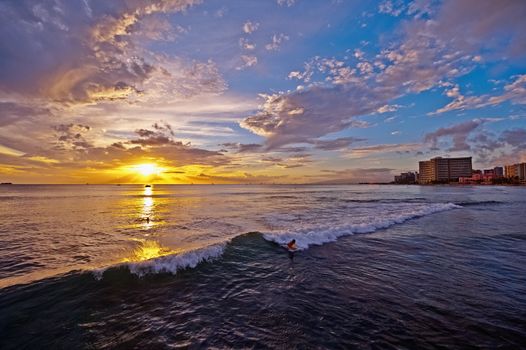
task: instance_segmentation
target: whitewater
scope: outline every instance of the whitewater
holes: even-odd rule
[[[0,268],[0,287],[37,280],[73,271],[91,271],[98,280],[108,268],[127,267],[129,271],[140,276],[150,273],[175,273],[182,269],[195,267],[201,262],[220,258],[225,248],[233,238],[251,232],[258,232],[265,239],[281,246],[294,238],[300,251],[312,246],[332,242],[342,236],[374,232],[410,220],[442,211],[462,208],[451,202],[433,202],[419,195],[391,193],[392,189],[380,188],[374,197],[363,187],[349,187],[343,192],[341,186],[255,186],[156,186],[149,188],[138,186],[14,186],[0,197],[0,203],[8,214],[1,225],[8,226],[10,236],[3,236],[4,248],[0,250],[5,262]],[[37,214],[27,218],[27,211]],[[55,221],[54,215],[61,217],[60,222]],[[19,253],[12,256],[14,248]]]
[[[446,210],[457,209],[462,207],[452,203],[439,204],[417,205],[404,206],[404,210],[393,210],[369,217],[361,218],[362,223],[351,224],[347,223],[334,224],[329,226],[319,225],[315,219],[308,223],[303,223],[298,227],[287,230],[277,230],[271,233],[262,233],[264,239],[276,243],[281,247],[295,238],[298,251],[307,249],[312,245],[319,245],[336,241],[339,237],[356,234],[372,233],[381,229],[385,229],[397,224],[401,224],[406,221]],[[201,262],[210,261],[220,258],[231,239],[227,241],[200,248],[138,262],[129,262],[94,270],[94,274],[97,279],[101,279],[108,268],[125,267],[132,273],[141,276],[151,273],[167,273],[176,274],[179,269],[194,268]],[[272,221],[272,226],[284,226],[278,217],[274,216],[267,221]],[[285,222],[296,221],[290,215],[286,215]],[[399,207],[402,203],[397,203]]]

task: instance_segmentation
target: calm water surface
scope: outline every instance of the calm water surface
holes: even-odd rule
[[[39,348],[286,348],[521,348],[526,342],[526,187],[323,186],[156,186],[12,186],[0,186],[0,349]],[[294,237],[300,249],[292,261],[281,245]]]

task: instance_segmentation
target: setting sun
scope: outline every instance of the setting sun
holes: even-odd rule
[[[135,166],[134,169],[138,173],[143,176],[149,176],[161,172],[161,169],[154,164],[150,163],[146,163],[148,164],[140,164]]]

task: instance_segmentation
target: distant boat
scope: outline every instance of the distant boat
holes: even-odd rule
[[[152,186],[148,184],[143,187],[149,188]]]
[[[14,183],[8,182],[4,182],[0,183],[0,185],[11,185]]]

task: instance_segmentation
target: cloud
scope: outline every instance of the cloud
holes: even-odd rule
[[[140,40],[147,40],[171,42],[175,41],[183,35],[188,33],[188,29],[178,25],[173,25],[168,19],[157,16],[146,16],[134,24],[132,29],[134,37]]]
[[[347,137],[342,138],[338,138],[333,140],[315,140],[313,141],[315,148],[326,151],[331,151],[336,150],[345,149],[349,147],[356,142],[365,141],[365,139],[361,138]]]
[[[405,32],[405,40],[396,47],[384,49],[378,58],[385,66],[376,76],[376,82],[382,85],[387,89],[400,89],[404,93],[417,93],[428,90],[437,85],[443,80],[449,80],[467,73],[472,69],[471,57],[464,52],[457,50],[451,50],[448,42],[437,37],[435,33],[436,29],[434,21],[425,21],[417,20],[406,25]]]
[[[84,135],[90,131],[91,127],[86,125],[78,124],[62,124],[58,125],[53,128],[56,132],[57,141],[54,148],[61,150],[65,150],[86,149],[92,147],[92,144],[85,139]]]
[[[277,0],[277,4],[280,6],[285,6],[290,7],[294,5],[296,1],[297,0]]]
[[[26,103],[20,103],[9,101],[0,101],[0,126],[6,126],[15,123],[21,119],[30,119],[42,115],[47,116],[53,114],[52,109],[48,107],[37,102],[37,103],[32,102]]]
[[[493,122],[498,122],[505,119],[494,119],[484,118],[464,122],[441,128],[425,135],[424,140],[431,148],[431,151],[468,152],[475,156],[475,161],[483,166],[492,166],[500,164],[516,163],[521,159],[526,159],[526,129],[522,128],[507,129],[503,131],[498,136],[493,132],[483,128],[483,125]]]
[[[386,168],[353,168],[355,169],[333,170],[322,170],[323,175],[317,175],[318,179],[313,181],[313,183],[320,184],[345,184],[363,182],[367,182],[371,183],[376,182],[381,182],[392,181],[393,176],[392,173],[394,169]]]
[[[258,61],[257,57],[252,55],[241,55],[241,59],[243,63],[241,66],[236,67],[237,70],[242,70],[256,65]]]
[[[452,145],[447,151],[467,151],[471,150],[471,146],[467,142],[468,136],[486,121],[479,119],[472,120],[447,127],[440,128],[433,132],[426,134],[424,138],[424,142],[431,144],[433,149],[439,149],[439,141],[443,138],[450,138],[452,141]]]
[[[524,128],[514,128],[516,129],[512,129],[503,131],[501,135],[500,140],[509,144],[510,145],[519,149],[525,150],[526,148],[526,129]]]
[[[255,115],[245,118],[240,125],[244,128],[267,138],[266,144],[269,149],[275,148],[294,143],[308,142],[332,132],[336,132],[351,126],[368,126],[356,121],[352,117],[369,114],[373,112],[382,105],[383,97],[375,91],[357,86],[351,88],[340,85],[332,87],[313,87],[309,89],[283,94],[264,95],[265,101],[260,111]]]
[[[271,39],[273,40],[270,43],[265,45],[265,49],[269,51],[274,51],[278,50],[283,42],[289,40],[288,36],[282,33],[278,34],[274,34]]]
[[[262,150],[262,145],[258,144],[248,144],[236,143],[228,142],[230,143],[224,143],[219,145],[223,147],[234,151],[237,153],[258,152]]]
[[[401,143],[399,144],[382,144],[370,146],[363,147],[353,148],[345,152],[345,155],[349,158],[358,159],[367,157],[372,155],[381,154],[394,153],[403,154],[407,154],[412,152],[422,147],[422,145],[418,143]]]
[[[115,142],[107,146],[97,146],[86,137],[95,130],[87,125],[70,123],[56,125],[53,129],[55,133],[55,146],[51,148],[42,148],[35,152],[27,153],[20,156],[12,156],[9,160],[9,164],[14,165],[40,167],[53,165],[55,170],[66,169],[70,172],[80,169],[112,170],[135,163],[153,160],[159,164],[171,167],[178,167],[191,165],[220,167],[230,164],[231,160],[220,152],[193,147],[189,142],[176,141],[173,137],[175,133],[170,125],[166,123],[155,123],[149,128],[142,128],[135,130],[136,137],[125,141]]]
[[[360,59],[358,60],[364,59],[365,54],[362,50],[358,49],[355,49],[354,52],[353,56],[358,59]]]
[[[399,105],[387,105],[387,104],[377,109],[377,112],[381,114],[389,112],[393,112],[398,110],[401,106]]]
[[[318,57],[306,62],[303,70],[293,70],[288,75],[289,79],[298,79],[309,85],[296,90],[262,95],[265,100],[258,113],[249,116],[240,123],[242,127],[266,138],[266,146],[270,149],[293,143],[301,143],[351,127],[353,118],[370,114],[392,111],[398,107],[390,102],[406,94],[417,94],[469,73],[476,65],[482,49],[501,47],[485,43],[499,43],[501,38],[508,35],[520,48],[526,40],[519,44],[517,38],[522,37],[526,30],[522,30],[526,22],[519,20],[526,6],[519,1],[507,1],[502,3],[505,13],[516,10],[508,24],[506,17],[499,12],[500,2],[483,1],[480,9],[477,1],[447,1],[438,9],[423,0],[406,10],[415,17],[404,24],[400,33],[401,40],[394,42],[382,50],[370,62],[360,53],[358,62]],[[458,94],[452,104],[439,112],[481,104],[496,104],[506,100],[521,104],[524,100],[524,84],[522,76],[518,76],[513,84],[505,88],[504,95],[480,99],[476,97],[464,97]],[[463,28],[473,40],[466,45],[459,45],[465,41]],[[457,10],[455,24],[447,15]],[[449,92],[451,97],[458,92],[453,89]],[[394,3],[385,1],[384,6]],[[396,6],[390,6],[392,13]]]
[[[465,0],[461,1],[447,0],[443,4],[437,16],[435,33],[452,44],[455,48],[463,50],[469,49],[473,51],[483,49],[486,53],[490,51],[495,53],[494,59],[502,59],[502,52],[510,58],[518,58],[526,54],[526,15],[526,5],[523,1],[509,0],[498,1],[486,0]]]
[[[228,184],[251,183],[249,184],[270,183],[281,183],[286,182],[287,176],[285,175],[275,176],[254,174],[246,172],[240,175],[216,175],[208,174],[203,172],[197,176],[188,176],[189,179],[199,183],[207,183]]]
[[[431,113],[428,115],[433,115],[458,110],[475,109],[493,105],[497,105],[509,101],[515,104],[526,104],[526,74],[522,75],[517,75],[512,77],[513,81],[504,86],[502,93],[493,95],[486,94],[478,96],[465,96],[461,93],[458,85],[454,85],[454,86],[445,91],[446,96],[453,98],[453,101]]]
[[[389,14],[396,17],[403,13],[405,9],[402,2],[398,1],[394,4],[392,0],[387,0],[380,3],[379,7],[379,11],[380,13]]]
[[[270,163],[280,168],[289,169],[302,167],[308,164],[313,162],[310,154],[296,154],[291,156],[283,158],[284,157],[271,157],[269,156],[261,158],[260,162],[266,163]]]
[[[243,32],[247,34],[251,34],[256,31],[259,27],[260,23],[248,21],[243,24]]]
[[[321,74],[320,83],[312,83],[306,88],[290,92],[264,95],[265,101],[258,114],[247,117],[241,122],[241,126],[267,138],[267,144],[269,148],[282,146],[286,144],[304,142],[309,139],[316,138],[351,127],[353,118],[375,112],[385,112],[396,108],[388,102],[407,93],[418,93],[432,88],[445,78],[451,78],[464,74],[471,69],[464,64],[472,63],[468,56],[460,52],[449,52],[446,44],[429,35],[431,25],[423,21],[416,21],[407,28],[402,44],[382,51],[377,58],[383,65],[374,64],[361,59],[354,67],[336,59],[326,59],[317,57],[306,63],[304,72],[294,71],[289,74],[289,78],[297,78],[311,81],[316,74]]]
[[[151,18],[155,15],[161,16],[167,13],[180,12],[199,2],[194,0],[142,1],[132,1],[118,0],[107,3],[93,2],[84,2],[80,9],[78,2],[43,3],[31,1],[3,3],[0,13],[0,42],[4,43],[2,58],[0,62],[0,93],[15,93],[32,98],[39,97],[63,103],[88,103],[126,99],[137,99],[151,92],[187,90],[190,82],[197,86],[190,89],[195,93],[213,86],[215,92],[224,85],[210,62],[202,64],[193,62],[189,66],[181,59],[158,55],[148,50],[142,45],[144,40],[171,40],[186,30],[181,27],[173,26],[163,18]]]
[[[247,50],[253,50],[257,47],[256,46],[255,44],[250,42],[249,40],[244,38],[240,38],[239,41],[239,45],[242,49]]]
[[[526,74],[513,76],[515,80],[509,83],[504,86],[504,92],[500,95],[492,96],[487,99],[487,104],[492,105],[499,104],[506,101],[510,101],[516,104],[526,104]]]

